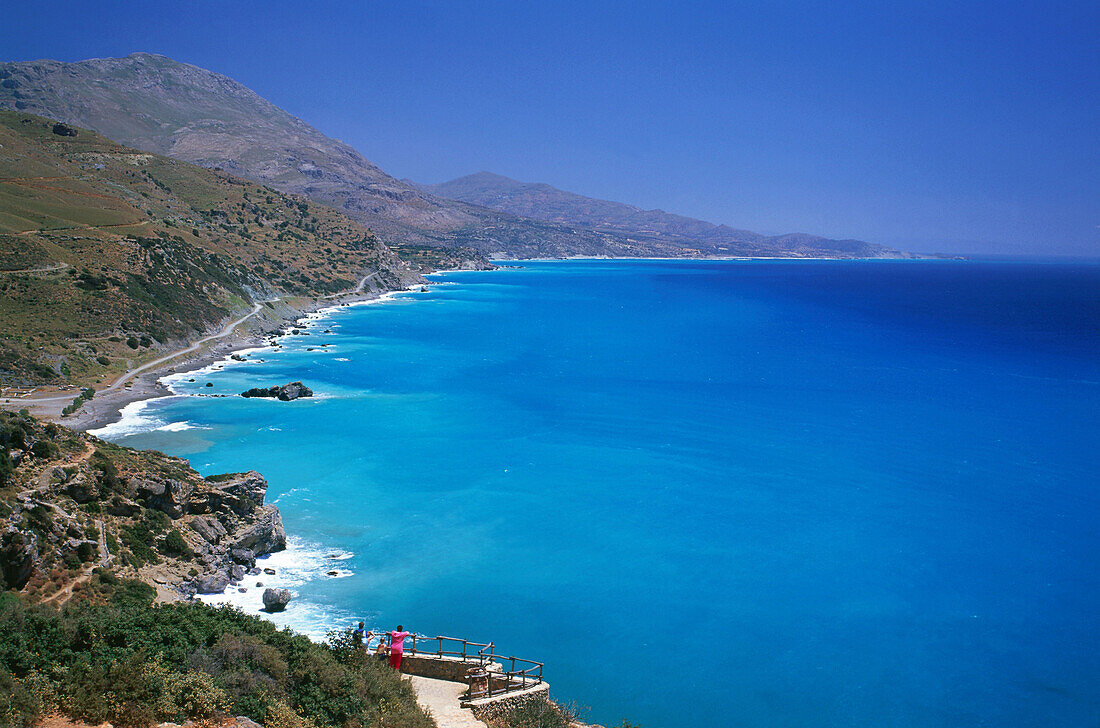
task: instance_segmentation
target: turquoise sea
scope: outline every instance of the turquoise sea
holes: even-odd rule
[[[203,474],[256,469],[266,474],[294,545],[270,561],[298,595],[282,621],[313,635],[363,619],[368,625],[497,642],[500,652],[542,660],[555,697],[590,707],[589,719],[612,726],[625,718],[648,728],[860,726],[1098,726],[1100,707],[1100,264],[1039,261],[571,261],[520,263],[506,270],[436,275],[437,285],[372,305],[344,307],[317,316],[280,346],[172,380],[178,396],[129,407],[126,418],[101,434],[120,443],[186,456]],[[302,379],[318,396],[293,403],[201,396]],[[225,598],[256,611],[261,589]]]

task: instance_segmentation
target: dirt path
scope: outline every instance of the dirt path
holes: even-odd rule
[[[191,345],[129,370],[120,375],[114,382],[97,393],[106,393],[116,390],[130,380],[144,371],[192,352],[196,351],[209,342],[224,338],[232,333],[237,326],[258,313],[266,302],[261,302],[254,305],[249,313],[229,323],[217,333],[198,340]],[[38,403],[56,401],[71,401],[75,395],[69,394],[46,397],[30,397],[22,398],[21,402],[32,403]]]
[[[54,264],[32,268],[16,270],[6,270],[0,271],[0,274],[23,274],[46,273],[53,272],[66,269],[70,267],[68,263],[63,262],[59,262]]]
[[[410,675],[407,677],[417,695],[417,701],[420,706],[431,714],[439,728],[487,728],[485,723],[475,718],[471,710],[460,707],[460,696],[466,692],[467,684]]]
[[[64,463],[47,467],[39,474],[37,490],[43,491],[48,488],[49,481],[54,468],[59,467],[63,468],[79,464],[85,462],[95,452],[95,447],[90,443],[85,443],[85,449],[81,454],[70,460]]]
[[[28,230],[22,231],[14,234],[20,236],[25,236],[40,233],[98,229],[130,227],[135,227],[148,225],[151,221],[147,219],[143,219],[135,222],[129,223],[106,224],[100,225],[77,225],[65,227]]]
[[[109,565],[112,559],[106,544],[105,524],[102,518],[96,518],[96,525],[98,536],[98,544],[99,558],[94,562],[84,567],[79,575],[68,582],[59,590],[41,603],[61,606],[71,598],[76,585],[86,582],[90,579],[95,568]],[[95,451],[95,446],[90,442],[85,444],[85,448],[83,452],[65,462],[48,466],[39,474],[36,491],[43,491],[48,488],[51,475],[55,468],[59,467],[63,468],[80,464],[88,460]],[[36,499],[37,502],[52,509],[67,519],[72,519],[71,515],[55,504],[49,503]],[[28,494],[34,494],[34,490],[23,491]]]

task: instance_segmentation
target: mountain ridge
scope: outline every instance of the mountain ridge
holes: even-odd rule
[[[0,63],[0,107],[19,110],[90,128],[122,143],[206,167],[215,167],[335,207],[371,229],[392,246],[467,247],[487,256],[514,258],[583,255],[693,257],[724,254],[821,256],[849,252],[811,247],[825,238],[807,237],[796,247],[769,248],[769,239],[742,231],[720,234],[718,244],[703,236],[655,235],[644,228],[594,227],[514,214],[508,211],[432,194],[427,188],[392,177],[347,144],[331,138],[228,76],[156,54],[137,53],[121,58],[93,59],[71,63],[49,60]],[[863,244],[863,255],[898,255],[886,247]]]
[[[630,204],[589,197],[540,182],[522,182],[487,170],[440,183],[420,186],[434,194],[523,216],[564,224],[586,226],[595,230],[637,235],[649,235],[688,246],[702,246],[712,254],[733,253],[747,246],[770,247],[778,251],[805,254],[812,250],[831,251],[837,254],[879,256],[898,253],[886,247],[851,239],[836,240],[805,233],[792,233],[770,236],[655,209],[646,210]]]

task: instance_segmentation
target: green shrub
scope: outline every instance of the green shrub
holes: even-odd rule
[[[23,682],[18,680],[6,669],[0,669],[0,725],[16,728],[34,728],[39,720],[44,714],[44,706],[39,698]]]
[[[192,550],[177,529],[173,529],[165,536],[161,550],[165,555],[177,555],[189,558],[194,555]]]
[[[86,563],[92,561],[96,556],[98,550],[96,546],[89,542],[85,541],[80,543],[77,549],[77,555],[80,561]]]
[[[116,467],[108,455],[102,449],[97,449],[92,456],[92,465],[96,473],[98,481],[104,490],[112,492],[121,492],[123,485],[121,478]]]
[[[577,724],[578,718],[576,709],[570,706],[563,706],[547,700],[533,700],[523,703],[518,707],[499,718],[495,718],[488,721],[491,728],[570,728]]]
[[[29,726],[52,705],[60,705],[74,717],[95,725],[107,720],[119,728],[137,728],[164,721],[217,720],[230,715],[247,715],[271,728],[328,728],[384,725],[393,728],[427,728],[432,724],[416,704],[412,688],[395,673],[375,660],[366,660],[351,645],[350,632],[335,633],[331,644],[320,644],[233,609],[178,603],[153,606],[153,588],[138,582],[122,580],[98,568],[84,590],[61,610],[45,606],[31,606],[12,592],[0,595],[0,698],[0,725]]]
[[[32,454],[37,458],[52,459],[58,457],[59,449],[57,445],[47,440],[40,440],[35,442],[31,449]]]

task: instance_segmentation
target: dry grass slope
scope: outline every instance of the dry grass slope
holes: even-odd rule
[[[383,288],[400,287],[413,272],[369,230],[329,207],[214,170],[127,148],[98,134],[23,113],[0,111],[0,382],[12,384],[45,382],[87,384],[197,335],[255,302],[283,295],[316,297],[351,288],[364,276],[377,272],[371,282]]]

